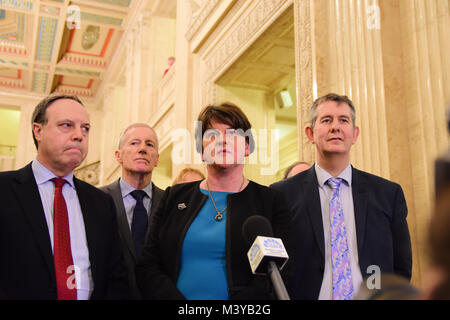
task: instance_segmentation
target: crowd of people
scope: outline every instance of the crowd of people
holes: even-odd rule
[[[159,162],[157,133],[146,123],[132,123],[121,133],[114,156],[121,167],[120,179],[98,189],[76,178],[72,172],[87,156],[90,124],[88,112],[76,95],[52,94],[38,104],[32,116],[32,132],[37,151],[36,159],[22,169],[0,173],[0,195],[3,205],[0,211],[0,299],[47,299],[70,300],[103,299],[181,299],[196,300],[277,299],[270,277],[252,273],[247,256],[250,246],[242,234],[243,223],[251,216],[261,216],[269,221],[274,237],[282,239],[290,259],[280,271],[290,299],[327,300],[382,299],[445,299],[450,298],[450,187],[439,193],[435,213],[431,219],[429,243],[432,263],[429,286],[422,292],[410,285],[412,266],[411,240],[407,222],[407,206],[401,185],[352,167],[349,151],[360,135],[355,120],[355,106],[347,96],[331,93],[317,99],[312,105],[305,134],[316,149],[316,163],[298,162],[287,168],[284,179],[270,186],[264,186],[248,179],[244,173],[244,160],[254,151],[255,145],[250,129],[251,123],[242,109],[231,103],[205,106],[198,117],[201,135],[196,137],[196,148],[205,164],[205,172],[192,168],[185,168],[165,191],[152,183],[152,174]],[[381,273],[379,285],[372,288],[367,284],[368,272],[374,265]]]

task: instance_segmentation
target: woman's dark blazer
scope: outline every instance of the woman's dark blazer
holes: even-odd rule
[[[183,242],[187,231],[206,201],[211,201],[199,189],[200,180],[167,188],[155,213],[151,216],[148,236],[141,260],[138,264],[136,271],[138,284],[145,299],[186,299],[176,286],[180,267]],[[242,226],[246,219],[253,215],[260,215],[266,217],[271,223],[275,237],[281,238],[289,254],[291,243],[291,215],[282,194],[269,188],[250,181],[246,188],[238,193],[228,195],[227,200],[226,231],[226,267],[229,295],[229,299],[270,299],[274,298],[270,282],[266,276],[252,274],[247,257],[247,253],[251,245],[246,242],[242,234]],[[289,268],[284,268],[282,272],[283,277],[289,277],[283,271]]]

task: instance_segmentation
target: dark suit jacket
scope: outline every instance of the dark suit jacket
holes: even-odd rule
[[[2,205],[0,212],[0,294],[2,299],[56,299],[56,283],[52,249],[47,224],[38,188],[30,164],[19,170],[0,173],[0,201]],[[114,204],[112,198],[96,188],[74,177],[74,183],[81,207],[85,226],[89,256],[94,286],[91,299],[119,299],[128,296],[128,288],[116,220]]]
[[[150,218],[150,229],[141,260],[136,269],[136,276],[144,299],[186,299],[176,286],[181,262],[181,255],[184,238],[190,226],[200,211],[208,197],[199,190],[200,181],[180,184],[167,188],[155,213]],[[247,243],[242,234],[242,226],[248,217],[255,215],[261,215],[267,218],[272,224],[274,236],[282,239],[289,254],[291,243],[291,215],[281,193],[275,191],[251,181],[246,188],[238,193],[227,195],[226,241],[226,267],[229,295],[229,299],[273,299],[268,277],[252,274],[248,260],[247,253],[251,245]],[[285,267],[282,273],[289,268]]]
[[[141,295],[136,283],[135,268],[138,260],[136,254],[135,248],[130,229],[127,219],[120,187],[119,179],[109,185],[102,187],[101,190],[111,195],[114,201],[117,213],[117,221],[120,235],[122,242],[122,246],[125,260],[125,264],[128,272],[128,278],[130,289],[130,299],[140,299]],[[152,183],[152,198],[149,216],[155,212],[164,191]]]
[[[367,273],[367,266],[376,265],[380,267],[382,273],[395,273],[409,279],[411,278],[412,259],[410,237],[406,219],[407,213],[407,208],[402,189],[400,185],[368,173],[352,168],[352,194],[353,198],[359,263],[363,277],[371,275]],[[318,299],[322,282],[325,262],[324,258],[325,246],[321,208],[317,177],[314,164],[311,168],[288,179],[275,183],[271,187],[284,193],[293,214],[296,239],[295,262],[296,276],[291,297],[298,299]]]

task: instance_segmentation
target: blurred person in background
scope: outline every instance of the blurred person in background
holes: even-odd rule
[[[284,179],[286,179],[291,177],[310,168],[311,166],[309,163],[301,161],[297,161],[289,166],[290,167],[286,168],[284,175]]]
[[[195,181],[204,180],[205,178],[204,174],[199,170],[192,168],[184,168],[184,169],[180,171],[176,178],[174,180],[172,184],[172,186],[176,184],[191,182]]]

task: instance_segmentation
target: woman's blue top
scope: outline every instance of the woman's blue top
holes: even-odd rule
[[[226,252],[225,246],[227,209],[222,213],[223,219],[219,221],[214,220],[217,213],[210,199],[207,190],[200,189],[202,193],[208,195],[207,200],[188,230],[184,239],[181,256],[181,262],[179,274],[177,282],[177,287],[188,300],[226,300],[229,298],[228,293],[228,287],[226,269]],[[218,210],[220,211],[227,206],[227,196],[231,192],[211,191],[212,196]]]

